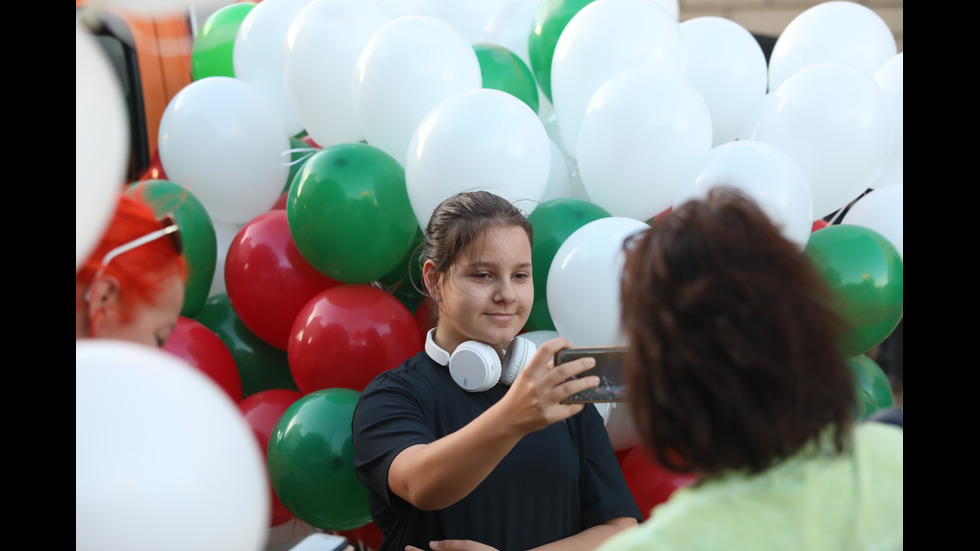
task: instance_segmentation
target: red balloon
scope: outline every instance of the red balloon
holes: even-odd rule
[[[321,149],[321,145],[320,147],[312,138],[308,133],[301,138],[300,139],[307,144],[314,148]]]
[[[261,451],[262,456],[265,457],[267,448],[275,426],[284,411],[304,394],[297,391],[286,389],[270,389],[255,393],[245,398],[238,403],[239,408],[252,430]],[[294,518],[293,514],[282,504],[269,482],[269,490],[271,498],[271,509],[270,526],[278,526]]]
[[[651,510],[657,505],[667,500],[674,491],[694,481],[696,476],[689,474],[674,473],[665,469],[652,459],[648,457],[641,446],[634,446],[623,458],[621,466],[626,481],[634,498],[642,513],[644,520],[649,518]]]
[[[634,445],[620,450],[615,450],[615,454],[617,458],[618,463],[619,463],[621,467],[625,459],[630,452],[630,451],[634,449]]]
[[[296,247],[290,232],[286,211],[277,209],[259,215],[244,225],[232,241],[227,252],[224,269],[226,292],[233,309],[245,326],[261,340],[281,350],[287,350],[290,329],[299,311],[317,294],[340,284],[317,270],[306,261]]]
[[[420,304],[413,315],[421,336],[423,342],[424,342],[428,331],[434,327],[435,323],[431,321],[430,314],[431,310],[430,306],[430,302],[428,299],[424,299]]]
[[[167,177],[162,166],[162,163],[160,159],[159,151],[156,151],[151,159],[148,167],[138,179],[138,181],[159,180],[166,180]]]
[[[272,206],[270,210],[285,210],[287,206],[288,197],[289,195],[288,191],[283,193],[282,193],[275,203]]]
[[[422,339],[412,314],[397,298],[382,289],[366,284],[346,284],[331,288],[316,295],[298,314],[292,327],[287,353],[289,366],[298,389],[305,394],[326,388],[346,388],[360,392],[374,377],[382,372],[396,367],[422,349]]]
[[[204,373],[222,388],[235,403],[239,402],[244,396],[241,378],[233,355],[224,342],[216,333],[196,320],[180,316],[173,332],[161,349],[181,359]]]

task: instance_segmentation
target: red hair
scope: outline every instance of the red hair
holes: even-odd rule
[[[124,317],[132,307],[140,304],[155,304],[155,299],[166,279],[176,274],[186,282],[187,270],[186,260],[167,236],[138,246],[111,260],[103,269],[103,274],[114,278],[120,283]],[[76,283],[88,288],[102,264],[103,258],[113,249],[157,230],[163,229],[163,225],[154,212],[139,196],[134,197],[120,193],[116,209],[105,233],[93,252],[76,273]]]

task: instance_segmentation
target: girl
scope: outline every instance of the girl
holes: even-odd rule
[[[412,549],[592,549],[610,536],[643,519],[622,475],[599,412],[590,404],[559,404],[562,399],[598,384],[597,377],[569,378],[593,367],[594,359],[585,358],[554,367],[553,354],[571,344],[561,337],[542,344],[509,386],[500,382],[485,389],[462,388],[452,377],[454,352],[477,345],[492,348],[492,359],[506,365],[522,342],[515,339],[528,318],[533,301],[531,224],[509,201],[492,193],[481,191],[452,196],[436,208],[425,230],[423,280],[439,319],[427,336],[426,349],[399,367],[378,376],[362,393],[352,418],[356,475],[368,488],[373,519],[384,535],[382,551]]]
[[[186,262],[181,253],[180,234],[173,216],[158,219],[150,207],[138,199],[120,193],[117,208],[104,236],[91,255],[76,273],[76,340],[87,338],[112,338],[159,347],[163,345],[174,329],[183,306],[186,274]]]

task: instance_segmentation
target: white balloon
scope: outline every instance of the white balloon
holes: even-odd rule
[[[410,202],[421,228],[426,227],[433,211],[444,199],[463,191],[480,189],[493,192],[508,199],[526,215],[531,213],[541,200],[549,179],[552,157],[550,141],[540,119],[523,101],[508,93],[493,89],[476,89],[460,92],[442,101],[424,117],[411,137],[405,169],[406,185]]]
[[[884,91],[870,74],[834,61],[815,65],[794,74],[772,94],[752,135],[746,138],[773,144],[793,158],[805,175],[813,196],[814,217],[822,218],[842,208],[862,194],[879,176],[888,157],[891,137],[891,124]]]
[[[309,135],[319,147],[328,147],[339,143],[358,142],[365,138],[354,114],[351,86],[352,75],[362,49],[369,39],[385,24],[391,20],[387,10],[374,0],[313,0],[297,14],[286,36],[282,62],[284,87],[294,111]]]
[[[840,223],[862,226],[876,231],[888,239],[896,248],[901,258],[903,258],[904,196],[904,184],[895,184],[872,190],[854,202],[842,218]]]
[[[766,112],[768,103],[772,97],[772,93],[766,93],[750,108],[745,117],[742,128],[738,135],[738,139],[745,140],[751,138],[761,125],[763,116]]]
[[[213,224],[216,236],[217,245],[216,262],[214,274],[209,292],[209,298],[221,294],[226,294],[227,290],[225,280],[225,266],[228,252],[231,244],[234,239],[243,226],[243,223],[227,222],[215,220]]]
[[[851,1],[836,0],[819,3],[803,11],[790,22],[776,40],[769,61],[769,91],[774,92],[791,76],[801,70],[823,62],[837,62],[872,75],[886,62],[897,54],[897,43],[888,25],[876,12],[865,6]]]
[[[125,180],[130,143],[129,120],[123,93],[118,77],[106,54],[94,37],[76,17],[76,273],[97,246],[109,224],[116,206],[119,192]]]
[[[664,8],[671,16],[675,20],[679,20],[679,0],[654,0],[657,4]]]
[[[708,108],[700,94],[690,82],[673,74],[648,67],[643,67],[623,72],[611,79],[596,92],[582,121],[578,136],[577,164],[582,182],[591,201],[615,215],[646,221],[669,208],[694,163],[710,151],[712,144],[712,123]]]
[[[288,136],[295,136],[305,129],[286,92],[283,76],[283,55],[286,37],[289,29],[299,12],[309,4],[311,0],[263,0],[247,13],[238,29],[233,48],[233,65],[235,77],[252,85],[266,98],[280,119],[283,131]]]
[[[206,12],[214,10],[231,3],[231,0],[112,0],[100,0],[96,2],[89,2],[90,5],[97,5],[104,8],[121,10],[139,15],[150,16],[186,15],[192,10],[196,10]]]
[[[201,79],[191,83],[176,94],[166,108],[161,118],[158,145],[161,163],[169,180],[188,189],[199,199],[213,220],[243,223],[268,210],[281,195],[289,170],[282,160],[282,155],[290,148],[290,143],[273,108],[253,86],[236,78],[216,76]]]
[[[755,201],[759,206],[780,229],[784,237],[804,248],[809,239],[814,219],[811,193],[805,177],[793,159],[773,145],[755,141],[735,141],[717,146],[694,165],[692,178],[682,185],[674,202],[674,207],[692,199],[706,197],[711,189],[718,186],[730,186],[739,189]]]
[[[530,331],[520,334],[519,336],[527,339],[534,343],[539,348],[547,341],[560,337],[560,335],[557,331],[549,330],[538,330],[534,331]]]
[[[749,31],[734,21],[720,17],[709,16],[690,19],[679,24],[688,56],[687,78],[701,94],[711,113],[713,132],[713,145],[719,145],[736,139],[753,109],[765,95],[767,90],[768,68],[764,52],[758,42]]]
[[[889,156],[881,175],[871,186],[875,189],[889,185],[898,184],[903,184],[903,165],[904,149],[903,126],[903,53],[900,53],[883,65],[874,76],[884,91],[892,123],[891,129],[892,138]]]
[[[570,155],[577,156],[577,139],[580,122],[588,107],[593,94],[611,78],[624,71],[638,67],[656,68],[682,77],[686,76],[687,56],[679,24],[665,9],[652,0],[595,0],[581,8],[568,22],[559,37],[554,50],[551,71],[552,105],[557,116],[562,144]]]
[[[576,347],[624,345],[625,337],[620,324],[620,280],[624,258],[622,246],[625,238],[649,227],[646,223],[630,218],[613,216],[589,222],[572,233],[557,250],[549,270],[546,288],[548,308],[556,330]]]
[[[384,4],[388,6],[392,14],[397,17],[409,15],[433,17],[446,22],[460,33],[470,43],[485,42],[487,37],[487,25],[497,12],[513,0],[384,0]]]
[[[267,540],[270,504],[265,458],[255,444],[255,436],[236,405],[221,388],[203,373],[180,359],[157,349],[122,341],[104,339],[76,341],[76,551],[154,551],[231,549],[261,551]]]
[[[571,191],[568,169],[564,156],[558,147],[553,141],[549,139],[551,154],[551,160],[549,176],[545,189],[541,197],[541,203],[553,199],[570,197]]]
[[[404,16],[393,19],[378,30],[363,48],[354,71],[352,94],[355,114],[368,143],[385,151],[405,166],[408,144],[419,123],[439,102],[455,93],[482,88],[482,73],[477,56],[471,44],[459,32],[446,22],[429,16]]]

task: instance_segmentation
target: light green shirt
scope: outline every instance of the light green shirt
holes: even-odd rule
[[[610,539],[601,547],[600,551],[716,551],[720,550],[777,551],[894,551],[903,547],[903,429],[890,424],[867,422],[856,426],[852,445],[841,455],[827,454],[816,457],[802,453],[758,475],[729,474],[698,486],[688,486],[678,490],[665,502],[655,507],[647,521]]]

